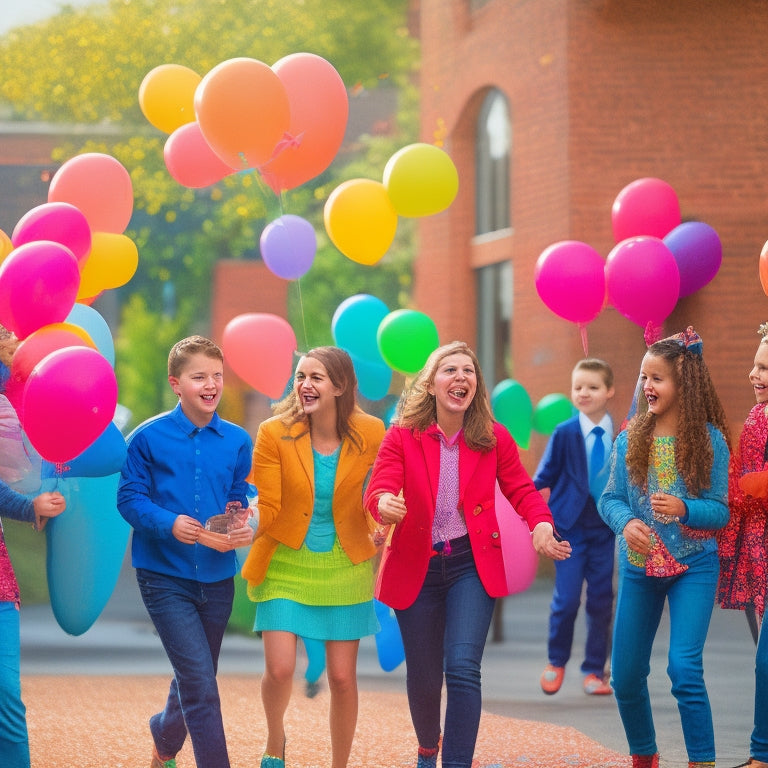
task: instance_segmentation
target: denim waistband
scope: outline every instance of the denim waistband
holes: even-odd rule
[[[444,557],[471,552],[471,546],[469,534],[464,535],[447,541],[437,542],[433,545],[433,556],[440,555]]]

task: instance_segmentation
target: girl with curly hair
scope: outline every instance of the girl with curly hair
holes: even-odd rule
[[[652,647],[665,603],[669,604],[670,638],[667,669],[678,705],[690,768],[715,766],[715,749],[711,710],[703,676],[702,654],[712,612],[719,571],[716,532],[728,522],[728,484],[729,438],[725,415],[702,355],[702,340],[690,326],[685,332],[652,344],[643,358],[637,390],[638,412],[615,442],[610,476],[598,509],[619,540],[619,587],[613,638],[612,683],[635,768],[656,768],[659,760],[647,683]]]

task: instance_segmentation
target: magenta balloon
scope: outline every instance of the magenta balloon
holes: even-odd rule
[[[260,240],[260,251],[266,266],[278,277],[290,280],[297,279],[306,273],[312,265],[317,247],[316,235],[313,227],[307,220],[295,215],[287,214],[269,223],[263,231]]]
[[[680,206],[676,192],[668,183],[656,178],[641,178],[624,187],[615,199],[612,209],[612,221],[614,237],[616,243],[632,237],[645,235],[663,238],[681,222]]]
[[[68,248],[56,242],[40,240],[22,245],[12,251],[0,266],[0,324],[12,331],[21,339],[45,325],[64,321],[74,305],[80,283],[80,274],[76,258]]]
[[[67,461],[76,457],[89,447],[105,430],[114,417],[118,388],[112,365],[97,351],[88,347],[65,347],[51,353],[42,359],[30,374],[24,387],[22,426],[32,445],[45,460],[55,463]]]
[[[589,245],[578,241],[561,241],[546,248],[539,257],[535,267],[535,283],[538,294],[546,306],[557,315],[572,322],[582,324],[590,322],[596,318],[602,310],[605,302],[605,262],[599,253]]]
[[[164,160],[169,173],[179,184],[191,188],[201,188],[216,183],[235,171],[215,154],[205,140],[197,122],[190,122],[176,129],[168,138],[164,146]]]
[[[674,256],[661,239],[646,236],[627,239],[616,245],[608,255],[605,268],[609,302],[623,315],[644,329],[650,322],[659,327],[676,305],[679,296],[680,276]]]
[[[706,223],[693,221],[680,224],[664,238],[664,243],[671,251],[676,261],[680,275],[680,297],[688,296],[708,284],[718,272],[722,261],[722,247],[720,239],[715,230]]]
[[[57,242],[67,247],[74,255],[82,267],[91,251],[91,230],[85,215],[75,206],[65,202],[52,202],[40,205],[27,212],[19,221],[14,229],[12,236],[13,245],[17,247],[30,242],[44,240]]]

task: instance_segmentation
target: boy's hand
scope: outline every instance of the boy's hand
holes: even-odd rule
[[[204,529],[199,521],[187,515],[178,515],[172,527],[172,533],[174,537],[182,543],[189,544],[197,543],[200,532]]]
[[[254,535],[253,529],[247,523],[239,527],[234,529],[227,533],[218,533],[201,528],[197,541],[202,545],[206,546],[221,552],[225,552],[242,547],[247,546],[252,542]]]

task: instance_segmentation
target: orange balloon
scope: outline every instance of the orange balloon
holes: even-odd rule
[[[222,62],[205,75],[195,93],[194,106],[202,134],[213,151],[232,168],[240,170],[257,167],[268,161],[289,127],[290,109],[286,90],[276,73],[264,63],[251,58],[236,58]]]
[[[138,266],[138,251],[134,242],[125,235],[112,233],[94,232],[92,236],[92,247],[87,261],[81,271],[81,279],[76,301],[97,295],[102,291],[124,285],[133,277]]]
[[[292,189],[322,173],[331,164],[341,145],[346,131],[349,109],[346,87],[336,69],[322,57],[309,53],[295,53],[281,59],[272,66],[286,90],[290,106],[289,138],[279,144],[275,156],[258,169],[267,183],[277,195],[281,190]]]
[[[760,254],[759,261],[759,274],[760,280],[764,293],[768,296],[768,240],[764,245]]]
[[[0,230],[0,262],[8,256],[14,248],[11,238],[2,230]]]
[[[180,127],[195,120],[194,105],[194,93],[202,78],[190,68],[176,64],[165,64],[154,68],[144,78],[139,89],[139,104],[143,114],[152,125],[168,134]]]
[[[133,211],[133,195],[132,182],[128,171],[112,156],[100,153],[85,153],[69,159],[58,169],[51,181],[48,193],[48,202],[63,202],[72,204],[84,214],[92,232],[123,233],[127,227]]]

